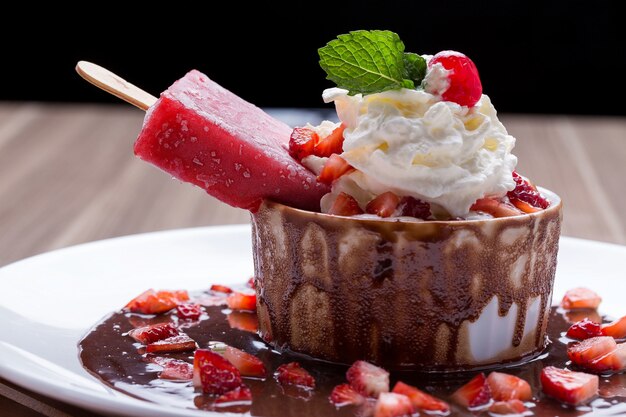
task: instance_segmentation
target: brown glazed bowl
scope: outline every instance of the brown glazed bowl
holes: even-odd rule
[[[558,196],[547,190],[540,190],[551,202],[550,207],[537,213],[494,219],[454,221],[420,221],[336,216],[304,211],[267,201],[252,216],[252,236],[260,336],[278,349],[288,349],[319,359],[348,364],[360,359],[369,361],[390,369],[414,369],[437,371],[474,369],[528,359],[540,353],[547,343],[546,330],[552,295],[563,207]]]

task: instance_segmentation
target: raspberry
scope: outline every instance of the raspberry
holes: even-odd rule
[[[481,97],[482,93],[482,86],[477,69],[472,60],[463,54],[455,51],[442,51],[437,54],[429,61],[428,66],[430,68],[439,62],[445,69],[449,71],[448,78],[450,85],[441,95],[443,100],[455,102],[463,106],[473,107]]]

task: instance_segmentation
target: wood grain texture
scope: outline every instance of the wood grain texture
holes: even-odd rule
[[[137,233],[168,229],[249,222],[248,212],[221,204],[201,190],[172,179],[166,174],[134,158],[132,145],[141,127],[144,114],[139,110],[120,106],[27,104],[1,103],[0,111],[0,266],[39,253],[92,240]],[[535,182],[560,194],[564,202],[563,235],[626,244],[626,224],[622,213],[626,203],[624,180],[626,176],[626,118],[517,115],[501,115],[501,119],[511,134],[518,138],[515,153],[519,159],[518,170]],[[1,394],[9,398],[14,391],[36,399],[31,404],[43,404],[70,415],[84,415],[76,409],[9,385]],[[13,415],[52,415],[40,410],[27,414],[23,412],[24,396],[10,400],[0,398],[1,411]],[[293,125],[315,120],[321,113],[283,110],[274,113]]]

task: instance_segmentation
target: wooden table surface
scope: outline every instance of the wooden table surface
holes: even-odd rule
[[[167,229],[249,222],[247,212],[229,207],[206,195],[203,191],[177,181],[133,156],[132,144],[142,124],[143,112],[127,106],[75,105],[28,103],[2,103],[0,107],[0,266],[39,253],[84,242],[116,236]],[[518,138],[515,153],[519,159],[518,170],[535,182],[560,194],[564,201],[563,235],[626,244],[626,221],[622,214],[626,203],[626,118],[604,117],[516,115],[500,115],[501,119],[511,134]],[[25,390],[0,377],[0,415],[23,417],[29,416],[90,416],[94,414]],[[321,112],[278,110],[274,114],[292,124],[318,121]]]

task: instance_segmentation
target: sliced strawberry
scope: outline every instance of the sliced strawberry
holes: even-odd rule
[[[210,288],[211,291],[224,293],[229,294],[233,292],[233,291],[230,287],[222,285],[217,284],[213,284]]]
[[[234,365],[240,372],[241,376],[248,376],[264,378],[267,372],[265,366],[262,361],[255,356],[231,346],[227,346],[223,354],[224,358]]]
[[[368,203],[364,211],[370,214],[375,214],[379,216],[384,218],[389,217],[393,215],[401,199],[394,193],[389,191],[379,195]]]
[[[201,388],[204,393],[216,395],[221,395],[242,386],[242,380],[238,369],[222,356],[207,349],[197,349],[194,356],[193,377],[194,387]]]
[[[560,369],[552,366],[548,366],[543,369],[541,375],[542,388],[544,393],[562,402],[573,405],[585,403],[594,397],[598,395],[599,380],[598,376],[580,372],[576,372],[564,369]]]
[[[314,146],[313,154],[319,157],[329,157],[333,154],[341,154],[343,151],[343,144],[344,138],[343,134],[346,127],[343,123],[341,125],[332,131],[326,138],[320,139],[318,143]]]
[[[361,214],[363,214],[363,211],[358,204],[358,202],[351,196],[343,192],[340,192],[330,209],[329,208],[328,214],[344,216],[351,216]]]
[[[256,314],[250,312],[240,311],[234,311],[227,315],[228,324],[232,328],[237,329],[248,332],[255,333],[258,331],[258,318]]]
[[[425,220],[431,217],[431,208],[429,203],[420,200],[410,196],[406,196],[401,198],[397,208],[401,216],[408,216],[417,218]]]
[[[287,385],[292,385],[307,389],[315,389],[315,379],[303,368],[296,362],[289,362],[291,363],[284,364],[278,367],[276,371],[275,376],[279,383],[284,386]]]
[[[181,381],[186,380],[191,380],[193,376],[193,367],[190,363],[180,360],[168,358],[170,361],[166,362],[163,366],[163,370],[159,373],[159,379],[177,380]]]
[[[513,400],[502,401],[498,401],[492,404],[488,409],[490,413],[501,415],[518,414],[524,413],[527,409],[523,402],[517,399],[511,399]]]
[[[490,388],[484,373],[480,373],[467,383],[454,392],[451,397],[454,401],[461,405],[469,408],[473,408],[483,406],[489,403],[492,399]]]
[[[163,290],[157,291],[150,289],[131,300],[124,308],[134,313],[149,314],[157,314],[166,312],[174,308],[180,303],[189,300],[189,296],[186,290],[170,291]]]
[[[329,398],[330,402],[334,404],[337,407],[341,407],[347,405],[359,405],[364,403],[366,399],[353,388],[348,384],[341,384],[334,387]]]
[[[626,338],[626,316],[625,316],[613,322],[601,325],[601,333],[606,336],[610,336],[617,339],[621,339]]]
[[[410,417],[414,412],[412,404],[410,400],[407,396],[401,394],[388,392],[382,392],[379,396],[374,409],[374,417]]]
[[[568,356],[573,363],[584,368],[594,369],[593,366],[594,361],[614,351],[618,347],[615,341],[612,337],[604,336],[587,339],[572,345],[567,348],[567,352]]]
[[[607,371],[614,372],[619,372],[626,369],[626,343],[622,343],[617,345],[616,349],[604,356],[595,359],[590,365],[585,367],[587,370],[599,373],[603,373]]]
[[[492,397],[495,401],[506,401],[515,399],[520,400],[530,400],[532,396],[531,388],[528,382],[518,377],[509,374],[497,372],[491,372],[487,378]]]
[[[250,389],[246,385],[242,385],[238,387],[221,395],[215,400],[215,404],[228,405],[227,403],[233,403],[248,402],[252,401],[252,394]]]
[[[295,127],[291,134],[289,142],[289,154],[295,159],[299,161],[312,154],[315,146],[319,140],[319,136],[313,129],[304,127]]]
[[[493,198],[484,198],[478,200],[471,206],[470,210],[489,214],[496,218],[515,216],[522,214],[522,212],[518,209],[512,205]]]
[[[343,158],[336,154],[332,154],[326,161],[317,179],[319,182],[330,185],[338,178],[347,173],[355,169],[346,162]]]
[[[151,343],[147,345],[146,350],[149,353],[166,353],[191,351],[196,349],[198,347],[195,341],[185,334],[179,334],[179,335],[171,337]]]
[[[584,319],[571,325],[566,334],[567,337],[574,339],[582,340],[603,335],[602,334],[601,325],[592,321],[588,318],[584,318]]]
[[[447,403],[432,396],[414,387],[400,381],[398,381],[391,392],[404,395],[410,399],[414,409],[417,410],[431,411],[443,414],[447,414],[450,408]]]
[[[515,189],[506,193],[512,203],[526,213],[537,211],[532,209],[546,209],[550,203],[542,196],[534,185],[526,178],[513,171],[512,175],[516,185]]]
[[[177,315],[179,319],[184,320],[198,320],[202,313],[202,308],[199,304],[193,303],[183,303],[176,306],[177,311]]]
[[[256,281],[255,277],[250,277],[246,284],[249,288],[254,289],[256,288]]]
[[[389,378],[389,372],[379,367],[365,361],[357,361],[347,370],[346,377],[349,383],[356,391],[365,396],[377,398],[380,393],[389,392],[390,387]]]
[[[567,291],[561,302],[561,307],[566,310],[581,309],[596,309],[599,305],[601,301],[601,297],[596,293],[588,288],[579,287]]]
[[[252,293],[250,294],[248,293],[234,292],[229,295],[226,301],[229,308],[235,310],[256,311],[256,294]]]
[[[146,345],[164,339],[178,335],[179,333],[178,329],[170,322],[166,323],[163,323],[142,327],[129,331],[128,335],[138,342]]]

